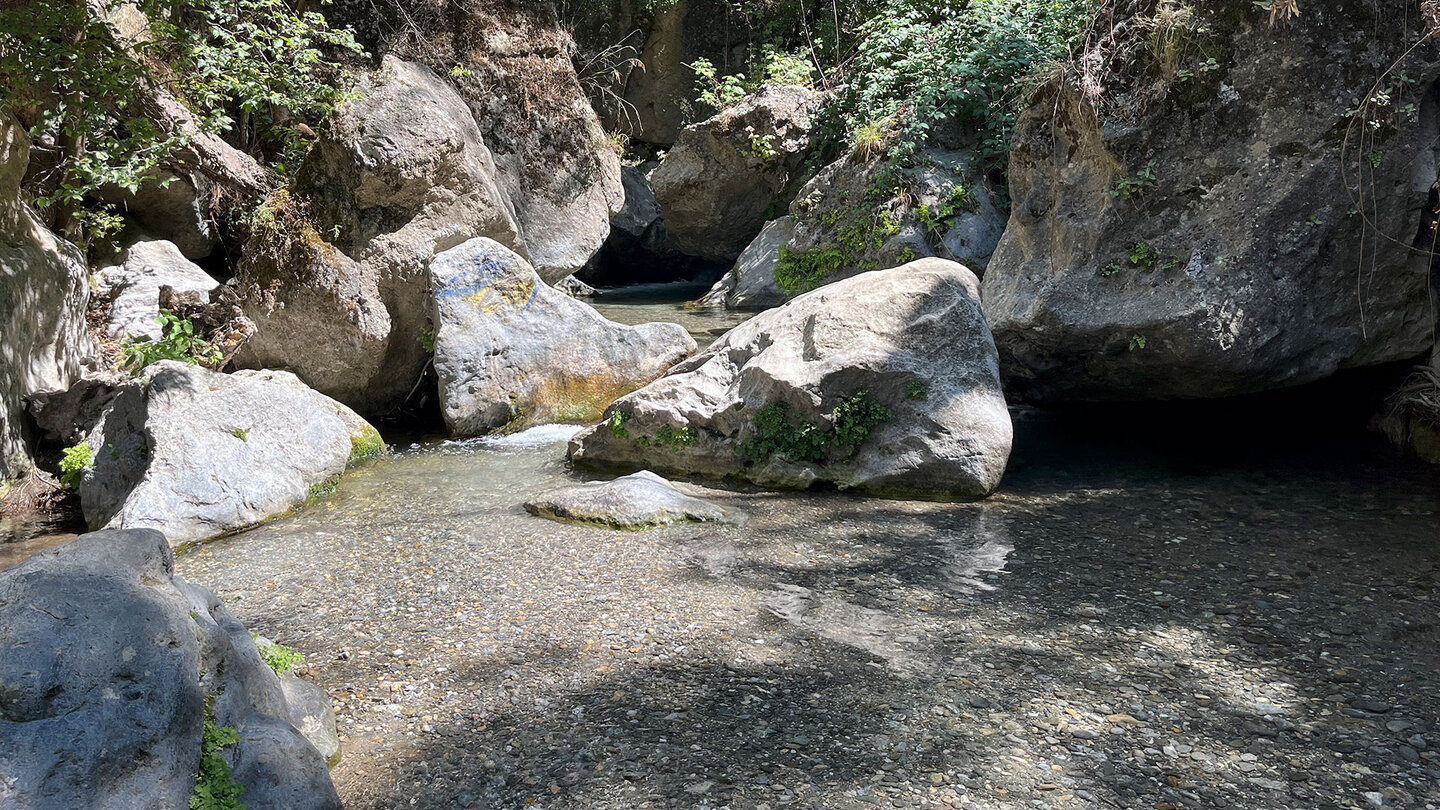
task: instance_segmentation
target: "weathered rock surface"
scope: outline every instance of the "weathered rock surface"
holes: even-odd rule
[[[1390,65],[1406,44],[1406,4],[1388,1],[1366,15],[1316,7],[1300,14],[1281,29],[1244,1],[1229,0],[1195,9],[1196,28],[1214,45],[1190,50],[1167,81],[1110,79],[1102,118],[1079,91],[1053,85],[1040,91],[1018,125],[1008,173],[1015,207],[984,280],[985,305],[1012,391],[1032,400],[1055,401],[1225,396],[1306,383],[1343,369],[1417,357],[1433,339],[1425,253],[1410,246],[1431,241],[1420,220],[1438,168],[1433,146],[1440,107],[1432,85],[1440,71],[1432,51],[1417,51],[1403,68],[1419,90],[1418,115],[1380,113],[1379,131],[1350,115],[1363,88],[1351,68],[1357,64]],[[1345,186],[1363,175],[1363,218]],[[1149,37],[1146,27],[1126,18],[1119,36]],[[1114,78],[1148,73],[1113,63],[1106,68]],[[1233,60],[1205,63],[1209,52],[1234,54]],[[1148,55],[1148,44],[1124,51]]]
[[[212,253],[220,238],[211,207],[216,185],[202,174],[183,175],[172,172],[159,172],[145,180],[134,193],[118,187],[104,187],[97,192],[97,197],[114,205],[118,211],[133,219],[148,238],[171,242],[186,259],[201,259]]]
[[[687,129],[650,178],[655,197],[665,214],[667,233],[676,251],[711,261],[733,261],[761,230],[770,211],[789,202],[786,194],[808,153],[812,115],[818,110],[820,96],[799,86],[774,86]]]
[[[158,240],[139,240],[125,249],[119,264],[105,267],[96,272],[94,296],[111,304],[106,326],[106,333],[117,339],[146,337],[156,341],[163,335],[159,320],[161,286],[168,286],[177,291],[199,293],[206,302],[219,283],[184,256],[178,247],[171,242]]]
[[[736,327],[705,352],[672,369],[666,376],[611,405],[604,423],[578,436],[571,446],[571,459],[585,465],[653,469],[668,473],[742,477],[762,484],[803,488],[821,480],[878,493],[962,499],[984,497],[996,488],[1008,459],[1013,430],[999,382],[996,353],[979,302],[978,282],[964,266],[933,257],[890,270],[867,273],[814,291]]]
[[[5,807],[122,810],[141,807],[177,810],[188,807],[201,751],[202,725],[210,711],[217,725],[234,728],[240,741],[219,750],[243,790],[241,801],[252,810],[337,810],[341,807],[322,756],[290,722],[290,708],[280,682],[260,657],[248,632],[211,592],[173,576],[174,558],[165,537],[155,530],[94,532],[0,573],[0,736],[0,769]]]
[[[504,426],[551,421],[587,421],[595,419],[615,399],[654,379],[694,351],[696,344],[683,327],[673,324],[619,325],[606,320],[591,307],[545,285],[529,263],[496,241],[479,237],[437,256],[431,264],[435,334],[435,369],[440,381],[441,410],[452,435],[474,437]]]
[[[164,530],[171,542],[180,545],[251,525],[304,503],[315,487],[327,486],[352,461],[384,450],[378,433],[345,406],[304,386],[292,373],[274,371],[243,371],[229,376],[171,360],[154,364],[116,394],[87,440],[93,452],[94,464],[84,475],[79,488],[86,521],[93,528],[155,528]]]
[[[267,204],[271,226],[258,228],[247,247],[240,274],[247,311],[260,331],[240,359],[241,365],[290,369],[317,389],[369,414],[383,414],[403,404],[429,361],[427,267],[433,256],[474,237],[489,237],[536,261],[546,282],[557,282],[584,264],[606,239],[610,214],[621,206],[619,170],[613,154],[601,161],[596,181],[561,190],[529,184],[546,171],[519,165],[513,153],[498,162],[477,122],[478,107],[424,65],[387,56],[380,70],[361,81],[357,98],[338,107],[300,171],[294,192],[282,192]]]
[[[787,246],[794,229],[794,217],[786,216],[767,223],[759,234],[741,254],[733,267],[699,302],[702,306],[743,310],[763,310],[785,303],[787,296],[780,289],[775,277],[775,269],[778,263],[780,249]]]
[[[684,494],[670,482],[650,471],[642,471],[610,481],[585,483],[551,492],[526,503],[525,507],[531,514],[557,520],[578,522],[623,529],[645,529],[686,521],[735,523],[741,518],[737,513],[708,501]]]
[[[19,187],[28,163],[30,143],[21,126],[8,113],[0,114],[0,484],[32,469],[31,442],[25,415],[24,398],[37,392],[66,389],[95,351],[86,333],[85,314],[89,296],[88,273],[80,251],[45,228],[23,200]]]

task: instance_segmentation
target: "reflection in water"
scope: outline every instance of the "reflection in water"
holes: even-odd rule
[[[658,321],[678,323],[687,329],[703,350],[730,329],[751,317],[754,313],[717,309],[701,309],[687,305],[708,291],[708,286],[691,282],[678,282],[665,284],[649,284],[601,290],[601,295],[589,301],[604,317],[617,322],[631,325]]]

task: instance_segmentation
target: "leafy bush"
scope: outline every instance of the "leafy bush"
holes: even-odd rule
[[[147,336],[123,341],[121,347],[121,367],[136,375],[151,364],[164,360],[176,360],[192,365],[200,364],[211,365],[219,362],[223,356],[220,350],[196,335],[193,323],[188,319],[179,318],[169,311],[161,309],[158,321],[162,327],[162,337],[159,341],[152,340]]]
[[[278,676],[292,671],[294,667],[304,662],[305,658],[302,654],[287,646],[272,642],[267,639],[265,644],[257,644],[257,649],[266,665]],[[261,636],[252,632],[252,639],[259,641]]]
[[[823,127],[831,138],[848,137],[854,145],[879,121],[894,121],[891,157],[906,159],[926,144],[940,123],[953,119],[976,125],[982,133],[981,154],[991,158],[1005,154],[1028,77],[1045,65],[1063,57],[1095,7],[1092,0],[887,0],[863,28],[863,38],[845,85],[823,116]]]
[[[83,442],[63,450],[60,465],[61,473],[60,480],[62,484],[77,490],[85,471],[93,466],[94,457],[92,448],[87,444]]]
[[[742,451],[752,463],[759,464],[779,454],[792,461],[810,463],[823,463],[834,449],[840,449],[847,458],[853,455],[876,427],[890,418],[890,412],[867,391],[861,390],[835,407],[829,417],[829,428],[813,422],[791,420],[788,406],[783,403],[773,403],[758,410],[754,419],[755,435],[743,443]]]

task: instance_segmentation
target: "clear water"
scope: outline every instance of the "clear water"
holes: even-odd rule
[[[709,285],[693,282],[675,282],[600,289],[601,295],[588,301],[609,320],[631,325],[659,321],[677,323],[685,327],[696,340],[702,350],[728,331],[754,314],[720,309],[703,309],[691,305],[709,290]]]

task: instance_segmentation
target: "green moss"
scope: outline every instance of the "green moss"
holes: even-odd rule
[[[341,476],[337,474],[332,476],[324,481],[315,484],[310,487],[307,494],[306,504],[308,505],[334,494],[337,492]]]
[[[352,466],[369,459],[382,455],[386,452],[386,445],[381,435],[373,427],[366,425],[360,433],[351,435],[351,450],[346,466]]]
[[[796,253],[785,247],[780,248],[774,274],[777,287],[788,295],[796,295],[814,289],[822,284],[824,280],[844,267],[846,262],[846,254],[837,246],[831,245],[817,250],[803,253]]]
[[[788,407],[782,403],[773,403],[757,410],[754,422],[754,435],[743,443],[742,451],[753,464],[761,464],[779,454],[795,462],[820,463],[828,459],[834,449],[840,449],[847,458],[854,454],[875,428],[890,418],[890,412],[866,391],[862,390],[836,406],[830,415],[829,427],[809,421],[792,419]]]

